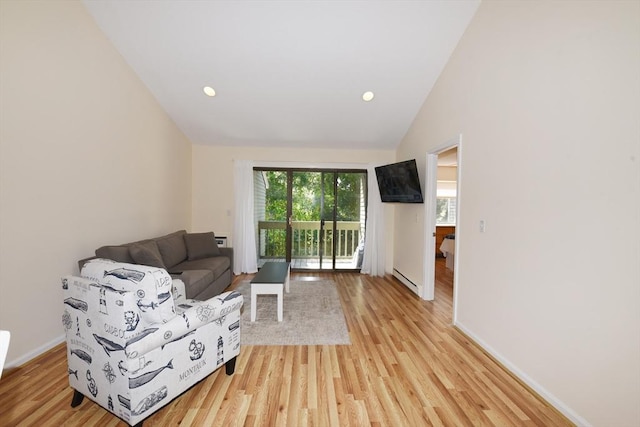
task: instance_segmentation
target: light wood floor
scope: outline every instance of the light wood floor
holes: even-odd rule
[[[337,283],[352,341],[351,346],[242,346],[234,376],[228,376],[220,369],[145,421],[147,426],[281,426],[429,426],[563,426],[572,424],[517,382],[451,325],[452,276],[439,259],[435,302],[422,301],[392,277],[377,278],[351,273],[296,273],[292,279],[311,280],[315,277],[331,278]],[[68,385],[64,343],[21,367],[5,374],[0,381],[0,426],[42,426],[127,425],[88,399],[75,409],[70,408],[72,392]],[[248,277],[239,275],[233,285]]]

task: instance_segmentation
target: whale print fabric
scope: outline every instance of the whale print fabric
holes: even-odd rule
[[[168,321],[175,316],[175,309],[171,301],[172,279],[165,269],[134,264],[121,263],[104,259],[93,259],[83,265],[81,276],[94,280],[113,289],[121,291],[134,291],[138,299],[137,304],[142,316],[155,323]]]
[[[70,386],[131,425],[137,424],[168,403],[174,398],[239,354],[240,348],[240,310],[243,304],[242,296],[235,291],[227,292],[205,301],[184,300],[184,286],[179,280],[174,283],[164,269],[102,260],[97,260],[82,269],[82,277],[70,276],[63,277],[62,325],[66,333],[69,380]]]

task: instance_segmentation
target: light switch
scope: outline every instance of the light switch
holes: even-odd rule
[[[481,233],[484,233],[485,231],[485,220],[480,220],[479,225],[479,229]]]

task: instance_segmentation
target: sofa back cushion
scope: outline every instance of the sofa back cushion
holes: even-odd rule
[[[165,266],[168,269],[187,259],[187,251],[183,237],[186,233],[185,229],[154,239],[157,245]]]
[[[175,308],[171,293],[172,285],[172,279],[165,269],[141,265],[117,262],[105,259],[93,259],[84,265],[81,272],[81,276],[94,281],[101,286],[108,286],[116,291],[135,292],[137,299],[137,305],[140,309],[141,315],[149,323],[164,323],[175,317]]]
[[[166,268],[157,244],[155,241],[151,240],[146,242],[134,243],[129,246],[129,252],[136,264],[151,266],[161,268]]]
[[[188,260],[191,261],[210,257],[219,256],[220,252],[213,232],[206,232],[204,233],[189,233],[184,235],[184,240],[186,245]]]
[[[112,245],[108,246],[103,246],[95,250],[95,255],[99,258],[108,259],[119,262],[131,263],[135,263],[129,252],[129,247],[126,245]]]

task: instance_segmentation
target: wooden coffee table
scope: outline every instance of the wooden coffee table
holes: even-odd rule
[[[277,316],[280,323],[283,319],[283,288],[289,293],[290,271],[290,263],[286,262],[266,262],[251,281],[251,321],[254,322],[256,318],[257,306],[257,295],[271,294],[277,296]]]

